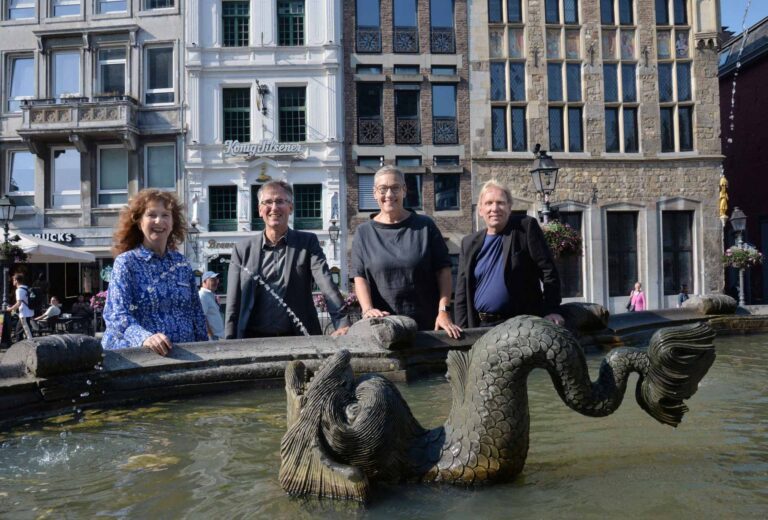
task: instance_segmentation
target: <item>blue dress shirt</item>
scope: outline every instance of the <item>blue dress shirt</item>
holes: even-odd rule
[[[115,259],[107,296],[104,314],[106,329],[101,343],[105,349],[140,347],[147,338],[158,332],[165,334],[173,343],[207,341],[206,321],[195,285],[194,273],[184,256],[176,251],[168,250],[162,258],[140,244],[137,248],[121,254]]]

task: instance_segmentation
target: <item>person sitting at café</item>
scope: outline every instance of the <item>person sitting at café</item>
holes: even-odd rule
[[[52,296],[50,300],[50,305],[43,314],[32,319],[37,322],[46,321],[51,318],[60,316],[62,314],[61,307],[61,303],[56,296]]]
[[[208,341],[205,318],[196,289],[194,272],[185,257],[176,248],[184,241],[186,225],[181,205],[175,193],[154,189],[144,189],[134,196],[122,210],[115,230],[113,251],[116,255],[104,311],[105,330],[102,342],[104,349],[113,349],[142,346],[162,356],[167,355],[175,343],[202,341]]]
[[[79,294],[77,300],[72,307],[71,313],[73,316],[85,318],[89,319],[93,318],[94,312],[90,305],[86,300],[85,294]]]

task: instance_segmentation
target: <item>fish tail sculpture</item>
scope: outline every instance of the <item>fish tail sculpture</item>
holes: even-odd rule
[[[286,386],[288,397],[288,430],[281,443],[280,483],[289,494],[365,500],[374,481],[421,481],[472,485],[510,481],[524,469],[529,444],[528,375],[536,367],[547,370],[563,403],[583,415],[598,417],[610,415],[621,405],[630,372],[639,373],[635,399],[646,412],[661,423],[677,427],[687,409],[683,401],[691,397],[714,360],[713,331],[706,323],[659,330],[653,335],[648,349],[618,348],[611,351],[602,362],[596,382],[590,380],[584,352],[570,332],[543,319],[531,316],[518,316],[494,328],[477,341],[468,352],[450,351],[447,362],[452,398],[451,412],[443,426],[430,430],[422,428],[392,382],[374,374],[355,379],[350,368],[350,353],[342,350],[326,360],[311,379],[302,362],[293,362],[286,368]]]

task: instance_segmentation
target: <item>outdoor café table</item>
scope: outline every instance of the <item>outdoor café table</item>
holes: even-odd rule
[[[88,318],[83,316],[75,316],[68,314],[61,314],[56,324],[56,333],[69,333],[74,331],[83,332],[86,328]]]

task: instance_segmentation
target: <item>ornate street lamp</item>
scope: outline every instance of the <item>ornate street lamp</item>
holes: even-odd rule
[[[16,204],[5,195],[0,200],[0,219],[3,223],[4,235],[4,239],[3,244],[4,252],[2,260],[3,262],[3,284],[2,307],[3,312],[7,309],[8,303],[7,295],[8,287],[8,270],[9,272],[7,253],[9,250],[9,223],[14,219],[16,208]]]
[[[530,171],[536,191],[541,194],[544,202],[544,208],[542,211],[542,219],[543,223],[549,223],[550,208],[549,197],[555,190],[558,175],[559,167],[552,157],[547,154],[545,150],[541,150],[540,144],[536,144],[534,151],[536,155],[533,165],[533,167]]]
[[[733,210],[730,219],[732,229],[737,233],[736,242],[738,247],[742,247],[744,242],[743,239],[743,234],[746,228],[747,215],[737,206]],[[744,268],[739,268],[739,306],[745,306],[744,283]]]
[[[331,218],[331,224],[328,229],[329,238],[333,246],[334,257],[333,258],[335,261],[337,258],[337,243],[339,239],[340,233],[340,228],[336,224],[336,220]]]

